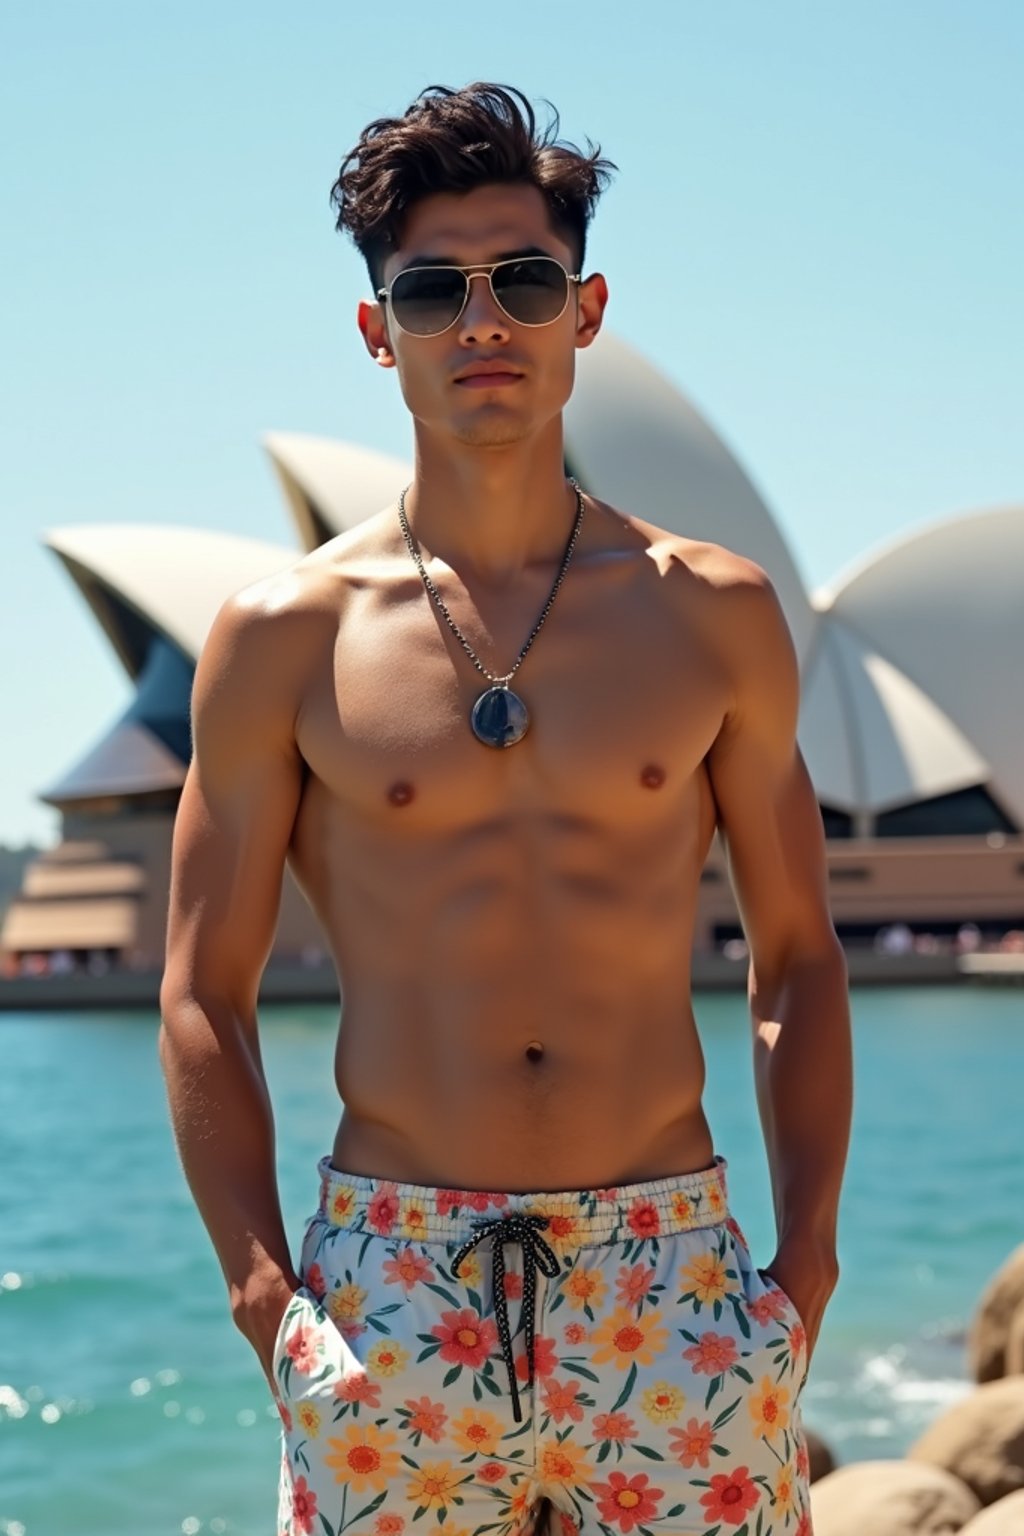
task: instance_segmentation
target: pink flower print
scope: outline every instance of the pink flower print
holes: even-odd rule
[[[379,1185],[368,1206],[367,1218],[370,1225],[379,1235],[389,1236],[397,1218],[399,1210],[399,1203],[396,1186],[393,1182],[386,1181]]]

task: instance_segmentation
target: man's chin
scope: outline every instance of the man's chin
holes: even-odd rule
[[[472,419],[463,419],[453,423],[453,436],[460,442],[468,446],[483,447],[498,447],[510,445],[523,440],[532,435],[533,428],[520,417],[504,413],[482,413]]]

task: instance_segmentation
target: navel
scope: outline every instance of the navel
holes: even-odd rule
[[[648,763],[642,770],[640,777],[643,785],[648,788],[655,789],[660,787],[664,784],[666,776],[665,770],[659,765],[655,763]]]
[[[415,793],[414,787],[409,781],[398,781],[390,786],[387,793],[388,801],[393,805],[399,807],[407,805],[413,801]]]
[[[535,1040],[527,1044],[525,1050],[526,1058],[532,1062],[538,1062],[544,1057],[544,1047],[542,1042]]]

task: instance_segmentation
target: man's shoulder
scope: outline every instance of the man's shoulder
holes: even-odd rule
[[[247,633],[256,641],[263,637],[273,644],[281,640],[288,632],[308,628],[308,620],[337,621],[352,590],[365,578],[380,551],[379,525],[386,514],[380,514],[336,535],[277,570],[228,594],[217,617],[220,623]]]
[[[635,515],[608,506],[608,510],[646,544],[646,552],[663,576],[673,575],[679,585],[697,585],[711,593],[753,594],[773,591],[768,573],[755,561],[736,551],[711,541],[692,538],[660,526]]]

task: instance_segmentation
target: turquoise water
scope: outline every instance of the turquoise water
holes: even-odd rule
[[[0,1016],[0,1536],[269,1536],[273,1534],[278,1431],[258,1366],[228,1318],[224,1282],[175,1160],[157,1057],[155,1015]],[[901,1454],[936,1413],[967,1391],[962,1337],[981,1286],[1022,1237],[1024,995],[1018,990],[863,991],[854,997],[856,1080],[854,1132],[840,1221],[841,1282],[824,1323],[804,1398],[806,1423],[828,1439],[840,1461]],[[295,1243],[317,1197],[315,1161],[330,1145],[338,1112],[330,1080],[334,1022],[329,1008],[276,1008],[261,1014],[266,1065],[277,1112],[280,1179],[288,1229]],[[697,1009],[708,1062],[707,1107],[718,1150],[728,1158],[731,1202],[759,1264],[769,1263],[774,1246],[768,1176],[753,1089],[749,1026],[741,997],[700,998]]]

